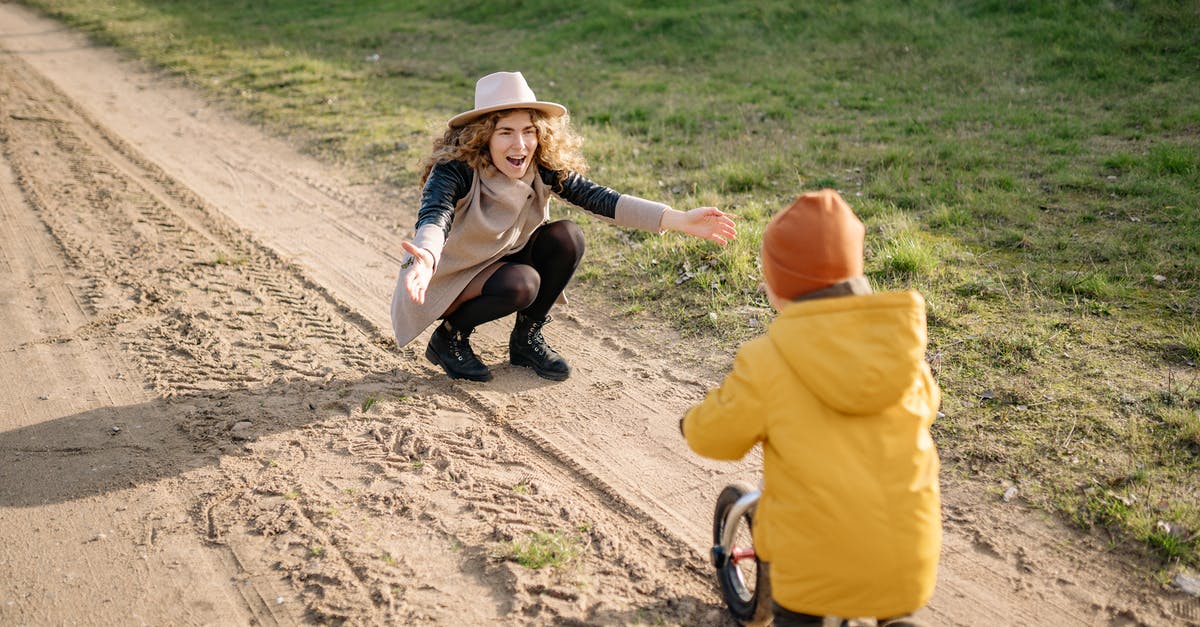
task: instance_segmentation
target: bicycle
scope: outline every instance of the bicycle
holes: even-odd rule
[[[771,594],[768,574],[755,553],[752,534],[754,514],[761,491],[745,482],[735,482],[725,487],[716,501],[713,523],[713,545],[711,557],[725,602],[731,614],[741,625],[752,626],[767,625],[772,621]]]

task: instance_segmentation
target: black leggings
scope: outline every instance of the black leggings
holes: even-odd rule
[[[535,319],[545,318],[549,311],[572,277],[584,253],[584,242],[580,228],[572,221],[562,220],[544,224],[535,231],[524,249],[502,258],[503,263],[482,286],[481,295],[463,303],[445,319],[456,329],[469,330],[489,321],[520,311]]]

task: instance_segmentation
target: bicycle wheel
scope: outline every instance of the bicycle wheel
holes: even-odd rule
[[[733,507],[746,495],[756,493],[757,489],[745,482],[737,482],[727,486],[718,497],[714,511],[713,530],[714,561],[721,590],[730,613],[741,625],[765,625],[770,623],[772,618],[770,585],[768,575],[754,552],[752,535],[754,508],[750,507],[737,517]],[[722,544],[728,528],[732,531],[732,542],[727,546]]]

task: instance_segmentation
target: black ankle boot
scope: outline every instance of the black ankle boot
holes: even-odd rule
[[[482,382],[491,380],[492,374],[486,365],[481,362],[469,344],[469,336],[475,329],[463,330],[454,329],[445,321],[437,327],[431,337],[425,355],[433,363],[442,368],[451,379],[465,379]]]
[[[518,312],[509,343],[510,357],[512,365],[532,367],[540,377],[557,381],[566,380],[570,375],[571,369],[565,359],[546,344],[541,332],[542,327],[552,319],[548,316],[541,319],[535,319]]]

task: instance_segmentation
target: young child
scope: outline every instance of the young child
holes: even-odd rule
[[[823,616],[876,617],[882,626],[921,625],[911,614],[928,603],[934,588],[941,541],[939,462],[929,429],[940,404],[940,392],[924,359],[927,340],[924,299],[915,290],[873,294],[863,272],[864,226],[836,191],[826,190],[804,194],[771,221],[763,233],[762,264],[768,299],[779,314],[764,335],[743,345],[725,382],[685,415],[681,427],[690,447],[703,457],[738,460],[757,443],[763,444],[763,486],[752,531],[758,557],[769,564],[776,625],[820,625]]]

